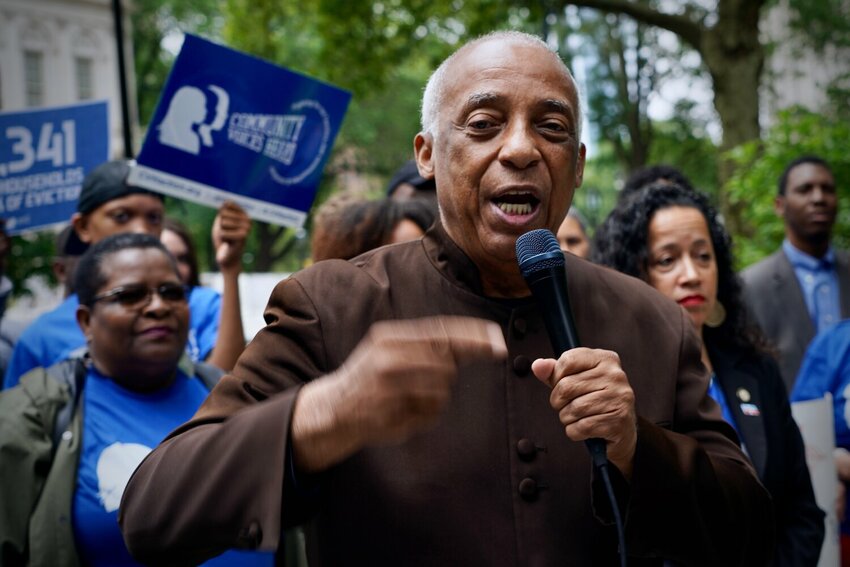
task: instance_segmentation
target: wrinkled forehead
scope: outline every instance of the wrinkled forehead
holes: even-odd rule
[[[462,48],[446,68],[446,92],[451,98],[478,91],[486,83],[498,79],[522,77],[530,91],[544,87],[551,92],[558,93],[575,112],[578,104],[578,96],[575,84],[566,67],[556,54],[543,46],[507,39],[494,39],[473,44]]]

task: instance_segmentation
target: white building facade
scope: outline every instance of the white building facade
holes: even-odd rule
[[[109,119],[111,136],[110,151],[112,158],[124,155],[123,131],[117,44],[111,0],[4,0],[0,5],[0,112],[33,108],[61,106],[87,100],[107,100],[109,104]],[[135,137],[137,120],[131,39],[125,10],[124,45],[129,97],[130,123]]]
[[[772,124],[776,113],[791,106],[802,106],[813,112],[823,112],[829,104],[828,90],[833,81],[840,77],[847,77],[850,72],[850,50],[828,46],[824,53],[816,53],[805,45],[804,41],[790,29],[790,14],[787,0],[782,0],[770,11],[762,22],[762,31],[773,45],[773,51],[766,64],[762,84],[762,125],[768,127]]]

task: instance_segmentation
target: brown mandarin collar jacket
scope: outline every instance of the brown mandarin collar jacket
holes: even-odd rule
[[[539,310],[531,300],[499,301],[482,296],[477,269],[438,224],[420,241],[384,247],[350,261],[323,261],[278,284],[265,311],[266,326],[248,346],[231,375],[225,376],[193,419],[173,433],[139,467],[125,491],[120,520],[130,550],[138,559],[155,564],[192,564],[229,547],[278,548],[282,529],[305,521],[310,565],[470,565],[575,566],[617,564],[617,540],[611,512],[584,445],[569,440],[548,402],[549,392],[529,371],[532,360],[553,355]],[[707,374],[701,363],[697,336],[680,308],[640,281],[567,255],[568,288],[578,332],[585,346],[617,351],[636,395],[638,439],[630,485],[614,470],[614,479],[625,520],[630,565],[660,565],[663,557],[684,565],[757,565],[765,563],[773,544],[771,503],[715,403],[706,396]],[[501,324],[509,351],[508,360],[462,367],[446,412],[435,425],[399,445],[367,448],[318,476],[298,475],[289,457],[288,429],[300,385],[339,368],[375,320],[427,317],[438,313],[487,318]]]

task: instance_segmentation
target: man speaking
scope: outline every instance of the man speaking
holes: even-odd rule
[[[516,238],[533,229],[557,230],[582,179],[585,149],[579,140],[581,117],[576,84],[561,60],[535,37],[504,31],[472,41],[446,60],[430,78],[423,100],[422,132],[415,137],[416,160],[423,178],[435,178],[442,220],[420,240],[379,249],[349,261],[322,261],[278,284],[264,313],[267,323],[191,421],[172,434],[138,469],[124,493],[120,519],[130,551],[140,560],[156,564],[195,563],[230,547],[278,549],[283,528],[305,523],[310,565],[615,565],[619,559],[614,514],[583,442],[591,437],[604,439],[631,565],[661,565],[665,559],[684,565],[763,565],[772,546],[770,501],[717,407],[706,395],[708,380],[696,336],[681,309],[641,283],[566,254],[568,290],[577,331],[584,345],[554,358],[541,313],[517,267]]]

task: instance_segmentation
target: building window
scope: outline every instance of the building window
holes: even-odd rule
[[[44,77],[43,70],[44,62],[42,53],[37,51],[24,51],[24,58],[25,88],[25,100],[28,107],[35,107],[43,105],[44,101]]]
[[[93,72],[93,66],[92,59],[79,56],[75,58],[75,68],[77,91],[77,96],[78,100],[86,100],[94,98]]]

